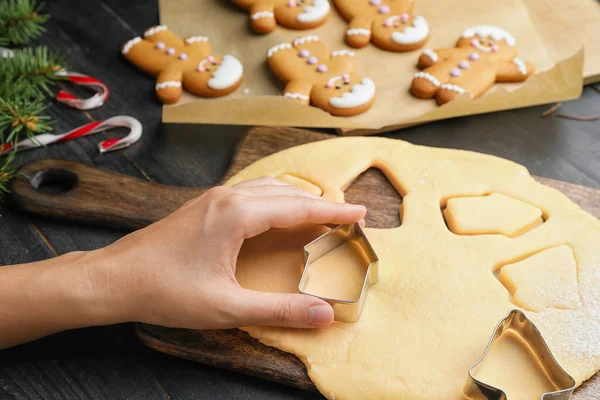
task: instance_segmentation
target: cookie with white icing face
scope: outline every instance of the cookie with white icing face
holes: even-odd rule
[[[208,38],[203,36],[196,36],[182,39],[162,24],[145,30],[144,39],[137,37],[122,45],[122,53],[127,59],[143,71],[152,76],[157,77],[156,92],[160,101],[166,104],[173,104],[180,100],[183,89],[193,94],[203,97],[215,97],[227,95],[237,89],[242,82],[243,66],[236,58],[230,55],[221,56],[213,55]]]
[[[311,29],[321,25],[326,21],[330,12],[330,5],[329,0],[231,0],[237,5],[247,10],[250,16],[250,24],[253,30],[259,33],[264,34],[272,32],[279,25],[291,29],[300,30]]]
[[[525,81],[535,70],[534,66],[530,63],[517,58],[516,40],[512,35],[500,28],[491,26],[477,26],[468,29],[463,33],[454,48],[424,50],[418,61],[418,67],[421,71],[416,73],[412,81],[411,92],[417,97],[426,99],[435,97],[438,104],[442,105],[454,99],[463,93],[467,93],[473,98],[479,97],[484,93],[496,82],[516,82]]]
[[[353,73],[354,67],[353,62],[354,52],[347,50],[339,50],[330,52],[325,45],[317,36],[306,36],[297,39],[291,43],[283,43],[270,48],[267,54],[269,68],[286,84],[283,96],[290,99],[307,105],[311,104],[337,116],[353,116],[367,111],[374,104],[376,88],[371,79],[357,76]]]
[[[429,36],[429,26],[424,17],[413,15],[413,0],[333,0],[336,6],[342,15],[349,23],[345,36],[346,44],[358,48],[366,46],[370,42],[385,50],[400,52],[414,50],[424,45]]]

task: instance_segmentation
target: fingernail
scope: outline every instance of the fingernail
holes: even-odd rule
[[[309,308],[307,314],[307,321],[309,325],[318,326],[326,326],[330,325],[333,320],[333,311],[330,305],[317,305]]]

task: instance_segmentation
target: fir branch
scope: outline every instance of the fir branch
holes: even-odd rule
[[[6,82],[10,88],[12,83],[25,80],[34,89],[40,90],[50,95],[52,94],[50,88],[58,80],[65,79],[54,74],[59,70],[63,68],[63,59],[56,52],[50,52],[46,46],[40,46],[33,48],[29,48],[14,50],[12,56],[7,58],[3,58],[0,64],[0,82]]]
[[[44,4],[37,4],[35,0],[2,0],[0,7],[0,45],[5,45],[9,44],[20,45],[24,44],[41,35],[46,29],[41,25],[48,20],[49,16],[45,14],[40,14],[40,10]]]
[[[14,177],[15,171],[12,165],[13,160],[16,152],[11,152],[5,156],[0,157],[0,202],[2,201],[2,197],[9,193],[8,187],[9,181]]]

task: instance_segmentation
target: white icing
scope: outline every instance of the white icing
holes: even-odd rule
[[[413,79],[420,78],[425,79],[432,83],[435,86],[439,88],[440,84],[439,80],[432,75],[426,72],[420,71],[422,72],[418,72],[414,75]]]
[[[371,35],[371,31],[367,29],[359,28],[354,28],[346,31],[346,35],[350,36],[355,35],[364,35],[369,36]]]
[[[226,89],[236,84],[241,79],[243,72],[243,67],[237,58],[230,55],[225,55],[220,66],[215,71],[212,78],[208,82],[208,87],[215,90],[221,90]]]
[[[462,37],[465,38],[471,38],[477,35],[481,37],[490,37],[496,41],[503,40],[505,41],[507,45],[512,46],[516,45],[516,39],[512,35],[500,28],[486,25],[472,27],[463,32]]]
[[[393,32],[392,39],[395,43],[400,44],[413,44],[418,43],[426,39],[429,33],[429,27],[427,22],[424,18],[420,16],[416,16],[412,22],[412,26],[406,27],[403,32]]]
[[[447,83],[446,83],[441,85],[441,89],[443,89],[449,91],[456,92],[460,94],[467,92],[465,90],[459,86],[453,84]]]
[[[307,101],[309,100],[309,96],[305,95],[303,95],[300,93],[285,93],[284,96],[285,97],[287,98],[298,99],[305,101]]]
[[[526,65],[524,61],[518,58],[514,58],[512,61],[517,67],[519,71],[522,75],[526,75],[527,73],[527,69]]]
[[[174,87],[172,88],[177,88],[181,87],[181,82],[177,81],[164,81],[166,82],[157,83],[156,85],[156,89],[157,91],[162,89],[169,88]]]
[[[369,103],[373,98],[375,94],[375,84],[370,78],[364,78],[360,84],[354,84],[352,87],[350,92],[343,93],[341,97],[334,97],[329,100],[330,105],[337,108],[355,108]]]
[[[192,44],[198,42],[207,42],[209,41],[208,37],[204,36],[193,36],[185,39],[185,43],[188,44]]]
[[[270,11],[260,11],[251,15],[251,19],[256,20],[263,18],[272,18],[274,17],[274,13]]]
[[[341,56],[347,56],[354,57],[355,55],[356,54],[352,51],[348,50],[335,50],[337,51],[333,51],[331,54],[332,57]]]
[[[301,37],[293,41],[294,46],[302,45],[303,44],[308,42],[312,42],[319,41],[319,37],[317,36],[311,35],[313,36],[307,36]]]
[[[282,43],[275,46],[268,50],[268,54],[267,52],[268,57],[270,57],[277,52],[284,49],[291,49],[291,44],[287,43]]]
[[[132,39],[125,44],[122,49],[122,54],[127,54],[131,49],[134,46],[142,41],[141,37],[134,37],[136,38]]]
[[[297,20],[302,23],[309,23],[316,22],[321,20],[329,14],[330,8],[329,0],[314,0],[312,5],[308,5],[303,8],[303,12],[297,16]]]
[[[149,29],[144,33],[144,37],[148,38],[149,37],[161,31],[164,31],[168,29],[167,26],[163,25],[159,25]]]
[[[433,63],[437,62],[439,58],[436,52],[430,49],[424,49],[423,52],[423,54],[429,57]]]

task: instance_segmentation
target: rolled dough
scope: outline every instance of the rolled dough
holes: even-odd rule
[[[263,343],[297,355],[305,363],[309,376],[328,399],[461,399],[468,369],[481,356],[496,325],[516,304],[511,302],[512,296],[496,276],[503,266],[511,266],[504,274],[513,277],[517,294],[536,301],[536,311],[528,310],[523,299],[521,307],[540,330],[560,364],[580,383],[600,369],[600,221],[583,211],[560,192],[536,182],[524,167],[506,160],[479,153],[415,146],[398,139],[362,138],[338,138],[291,148],[258,161],[228,180],[228,185],[265,175],[276,176],[287,174],[319,187],[324,198],[334,201],[344,201],[343,189],[370,166],[381,169],[403,197],[401,226],[393,229],[365,229],[380,259],[378,283],[370,287],[360,321],[356,323],[336,323],[327,329],[299,330],[269,327],[247,327],[243,329]],[[237,276],[241,286],[262,291],[295,292],[302,270],[303,246],[324,231],[319,227],[300,227],[290,230],[274,230],[246,242],[238,259]],[[474,225],[469,213],[454,212],[455,226],[484,227],[482,232],[454,233],[449,229],[442,210],[450,199],[482,196],[500,195],[510,199],[511,207],[502,208],[502,218],[473,210],[481,221]],[[547,257],[534,255],[559,246],[569,247],[576,261],[576,280],[574,289],[569,266],[557,267],[539,282],[540,297],[534,294],[540,270]],[[552,286],[561,270],[566,272],[567,290],[578,290],[578,298],[565,309],[560,287]],[[541,210],[543,222],[532,224],[534,213],[509,211],[533,209]],[[526,270],[514,271],[515,265],[526,259]],[[499,196],[491,197],[496,210]],[[491,225],[496,221],[502,224],[496,228]]]

